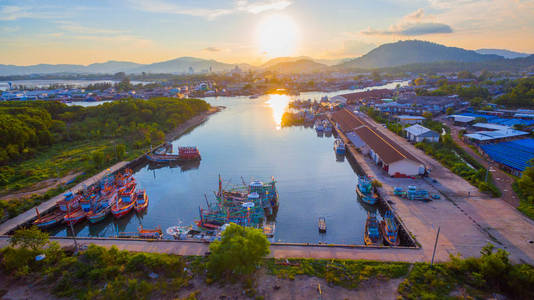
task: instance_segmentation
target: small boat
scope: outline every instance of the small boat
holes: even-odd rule
[[[265,222],[263,225],[263,231],[267,238],[271,238],[274,237],[275,229],[275,223],[273,222]]]
[[[79,222],[85,218],[85,212],[80,208],[77,209],[68,213],[64,216],[64,221],[69,225],[73,225]]]
[[[324,128],[321,120],[317,120],[314,125],[315,130],[319,132],[323,132]]]
[[[66,213],[70,210],[74,210],[78,208],[79,206],[79,201],[84,198],[79,194],[75,195],[71,192],[69,192],[64,194],[64,198],[58,201],[57,204],[60,210]]]
[[[179,154],[173,154],[168,152],[160,154],[156,154],[155,152],[151,152],[146,154],[147,159],[152,162],[162,163],[179,162],[201,160],[201,156],[197,147],[178,147]]]
[[[366,221],[364,237],[365,244],[368,245],[379,245],[381,242],[381,238],[378,221],[377,221],[375,213],[368,213],[368,217]]]
[[[345,145],[342,140],[343,139],[337,138],[334,143],[334,149],[336,153],[336,154],[340,155],[344,155],[346,150],[345,147]]]
[[[94,207],[88,212],[86,214],[87,219],[92,223],[96,223],[101,221],[104,220],[111,211],[111,206],[112,206],[114,202],[113,202],[116,197],[116,193],[112,193],[114,194],[112,196],[104,195],[99,202],[95,203]]]
[[[385,215],[383,220],[380,223],[380,230],[385,242],[391,246],[397,246],[400,244],[400,240],[398,237],[398,226],[393,215],[391,211],[387,211]]]
[[[320,217],[318,220],[318,229],[320,233],[325,233],[327,231],[326,222],[325,218],[324,217]]]
[[[189,233],[192,228],[192,226],[188,226],[176,225],[177,226],[172,226],[168,228],[167,227],[166,233],[171,236],[178,240],[182,240],[187,238],[187,234]]]
[[[148,197],[145,190],[140,190],[142,191],[137,191],[135,195],[135,203],[134,208],[136,211],[137,212],[141,212],[147,208],[148,204]]]
[[[62,211],[58,208],[54,209],[52,212],[45,215],[41,216],[37,208],[35,208],[37,215],[37,219],[33,221],[33,224],[42,229],[49,228],[58,225],[62,223],[65,215],[65,212]]]
[[[160,226],[159,226],[154,229],[144,229],[142,225],[140,225],[138,229],[139,238],[152,239],[161,239],[162,237],[162,231]]]
[[[378,195],[374,192],[374,188],[372,184],[372,182],[368,177],[364,176],[358,176],[358,182],[356,187],[356,191],[359,197],[363,202],[368,204],[373,205],[377,202],[378,198]]]

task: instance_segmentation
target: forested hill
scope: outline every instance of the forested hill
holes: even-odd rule
[[[344,63],[337,66],[338,68],[347,69],[373,69],[398,66],[419,63],[429,63],[443,61],[470,62],[483,62],[499,60],[505,60],[501,56],[489,54],[480,54],[474,51],[454,47],[450,47],[430,42],[414,40],[408,41],[401,41],[394,43],[384,44],[372,50],[363,56]]]
[[[67,142],[89,140],[116,139],[125,144],[137,148],[161,142],[164,138],[164,132],[168,131],[194,116],[209,109],[209,104],[202,100],[189,99],[157,98],[149,100],[138,100],[132,99],[113,102],[91,107],[69,106],[58,102],[46,101],[8,102],[0,103],[0,137],[0,166],[12,163],[33,157],[38,151],[42,151],[55,144]]]

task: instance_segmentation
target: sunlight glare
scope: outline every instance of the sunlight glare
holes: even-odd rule
[[[270,58],[285,56],[290,56],[294,54],[297,46],[298,28],[293,19],[286,15],[275,14],[277,15],[271,15],[263,19],[258,25],[256,36],[259,50],[265,55]]]
[[[290,99],[288,95],[284,95],[272,94],[273,95],[269,95],[269,99],[266,103],[272,108],[274,121],[276,125],[277,130],[280,130],[281,128],[282,117],[287,108],[290,101]]]

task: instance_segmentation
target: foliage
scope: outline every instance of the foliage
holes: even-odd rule
[[[215,241],[210,244],[210,249],[211,253],[209,257],[208,268],[211,276],[216,279],[227,279],[233,276],[237,276],[250,274],[256,269],[262,258],[269,254],[269,242],[261,230],[253,228],[240,226],[232,223],[227,227],[223,233],[220,241]]]
[[[77,256],[70,256],[55,243],[51,243],[45,250],[46,258],[40,262],[33,260],[37,252],[24,248],[13,248],[9,247],[2,250],[2,266],[6,271],[15,270],[19,276],[41,276],[47,279],[54,294],[59,297],[71,297],[83,299],[148,299],[156,292],[163,298],[173,298],[174,293],[188,285],[191,275],[185,271],[186,263],[185,259],[174,255],[120,251],[114,247],[109,250],[99,246],[91,245]],[[158,274],[157,278],[150,278],[151,273]]]
[[[382,262],[378,262],[358,260],[341,260],[335,259],[331,260],[309,259],[291,259],[287,260],[291,265],[287,265],[285,260],[267,259],[265,262],[267,270],[276,277],[293,279],[298,275],[303,275],[312,276],[325,279],[328,283],[345,287],[351,289],[357,288],[360,282],[377,277],[382,279],[397,278],[404,276],[408,273],[410,265],[406,263]]]
[[[451,256],[451,261],[443,264],[437,264],[432,267],[425,263],[416,263],[407,278],[399,286],[398,291],[405,299],[453,299],[452,292],[462,289],[468,297],[485,298],[491,293],[498,292],[519,299],[531,299],[534,295],[534,291],[530,288],[534,282],[534,268],[526,264],[512,265],[508,258],[508,253],[501,249],[494,251],[493,245],[489,244],[481,250],[481,257],[463,259],[458,256]]]
[[[531,219],[534,219],[534,166],[526,168],[523,172],[520,178],[515,181],[513,185],[515,191],[518,195],[520,199],[520,203],[518,209]],[[534,161],[531,161],[530,164],[533,165]]]
[[[26,229],[22,229],[16,230],[14,234],[10,239],[10,245],[14,247],[18,246],[22,248],[30,249],[34,251],[39,251],[42,247],[48,243],[49,239],[48,233],[40,231],[35,225],[31,227]]]
[[[495,103],[502,105],[514,107],[534,107],[534,77],[528,77],[519,79],[512,84],[516,85],[507,93],[496,99]]]

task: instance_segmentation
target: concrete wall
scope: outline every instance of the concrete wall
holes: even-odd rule
[[[389,167],[388,173],[391,177],[397,173],[410,176],[414,176],[419,175],[419,168],[421,164],[413,161],[411,160],[405,159],[390,164]]]

